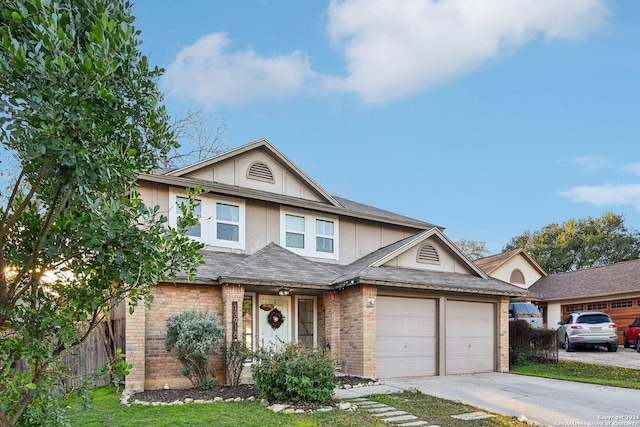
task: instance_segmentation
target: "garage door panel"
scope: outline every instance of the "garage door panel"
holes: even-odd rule
[[[446,374],[455,374],[485,372],[491,372],[495,370],[495,313],[494,304],[488,303],[457,301],[448,301],[446,315]]]
[[[379,378],[391,377],[436,375],[436,305],[435,300],[392,297],[378,297],[377,304],[377,374]]]

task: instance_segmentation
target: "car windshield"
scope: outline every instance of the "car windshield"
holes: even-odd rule
[[[599,314],[593,314],[591,315],[585,315],[578,317],[576,323],[596,324],[599,323],[610,323],[611,321],[609,317],[605,315]]]

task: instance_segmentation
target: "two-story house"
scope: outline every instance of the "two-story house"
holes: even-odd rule
[[[164,348],[167,317],[193,307],[216,312],[226,328],[226,343],[239,339],[252,349],[280,340],[329,347],[342,373],[372,378],[439,375],[508,370],[508,304],[511,297],[525,296],[528,291],[491,277],[463,255],[438,226],[331,195],[324,190],[266,140],[260,140],[210,159],[180,169],[139,176],[139,190],[148,206],[158,205],[174,224],[189,187],[202,186],[206,191],[197,197],[198,224],[189,230],[190,237],[204,243],[204,264],[193,282],[181,277],[176,283],[161,283],[155,287],[152,308],[138,307],[133,314],[126,313],[126,355],[133,368],[127,379],[127,388],[135,390],[191,386],[188,380],[181,376],[178,362]],[[222,361],[220,356],[212,364],[223,380]],[[411,197],[431,197],[417,194]]]

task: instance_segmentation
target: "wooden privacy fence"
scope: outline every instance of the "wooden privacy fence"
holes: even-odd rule
[[[106,320],[104,324],[94,330],[83,343],[73,348],[66,351],[63,355],[62,363],[67,369],[65,373],[67,377],[64,382],[66,389],[76,388],[87,384],[91,387],[96,387],[111,384],[111,379],[109,375],[99,376],[94,375],[98,369],[105,368],[108,364],[109,358],[115,354],[116,347],[124,350],[125,335],[124,337],[125,327],[124,319]],[[111,331],[108,330],[110,325]]]

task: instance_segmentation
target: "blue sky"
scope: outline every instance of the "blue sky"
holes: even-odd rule
[[[627,227],[640,228],[640,1],[560,0],[412,0],[274,1],[134,0],[134,12],[143,42],[142,49],[152,62],[167,69],[160,82],[170,114],[179,115],[188,109],[204,109],[214,126],[216,120],[228,126],[223,138],[231,148],[265,137],[330,193],[440,225],[452,240],[464,238],[486,242],[490,253],[498,253],[513,236],[571,218],[596,217],[609,210],[625,215]]]

